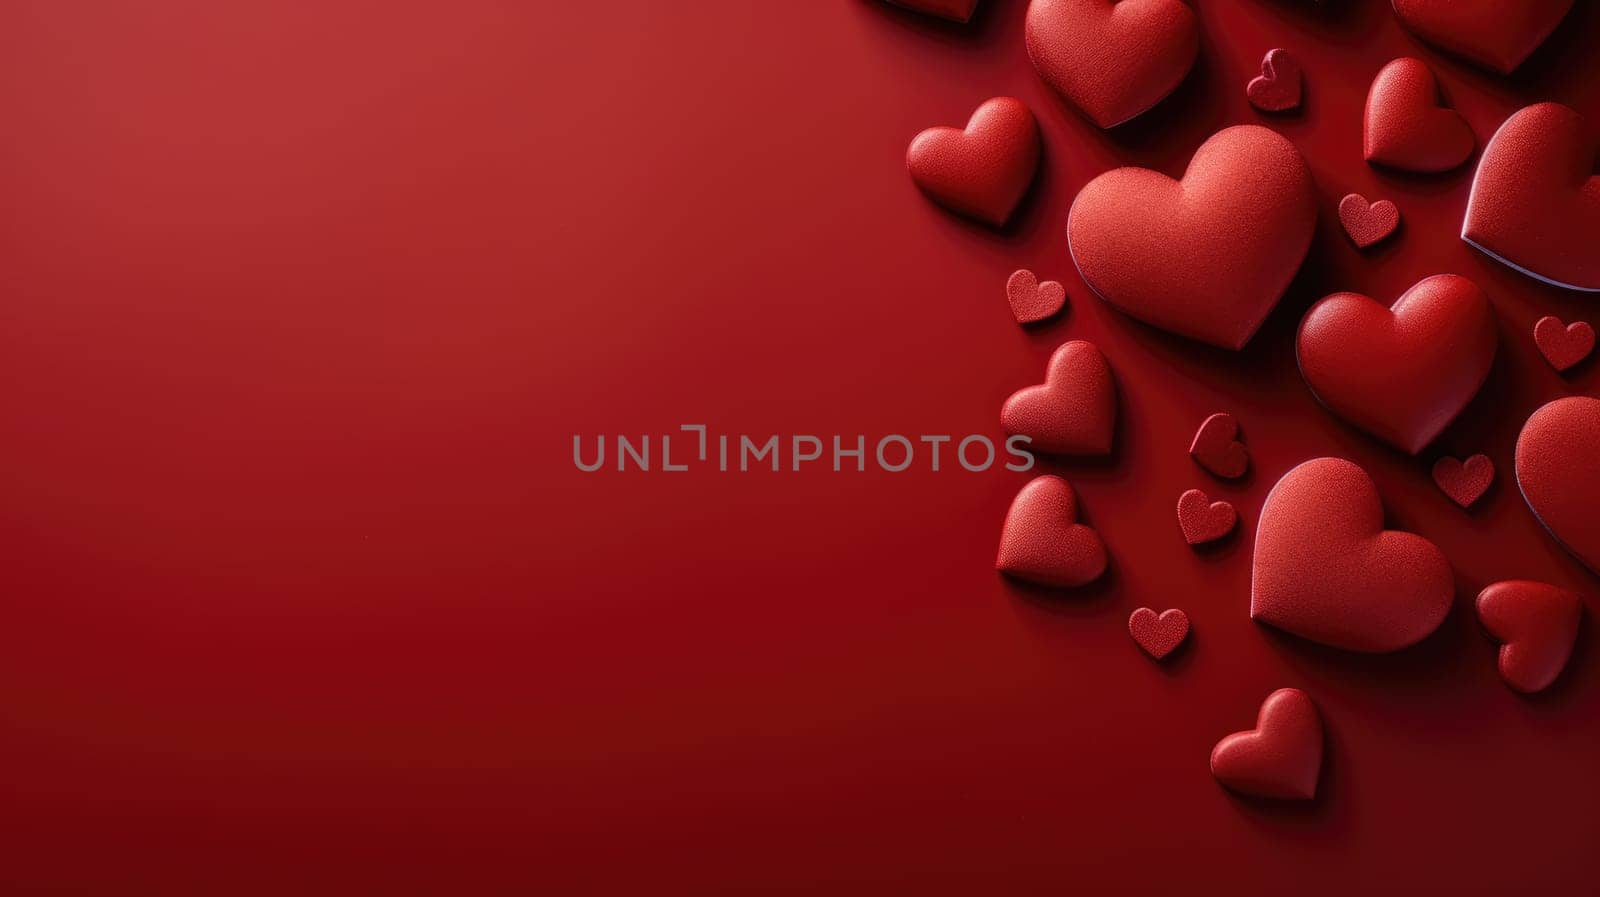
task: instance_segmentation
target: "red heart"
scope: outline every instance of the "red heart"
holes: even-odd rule
[[[1546,316],[1535,323],[1534,334],[1536,345],[1549,363],[1559,372],[1564,372],[1584,360],[1594,349],[1596,337],[1593,327],[1586,322],[1580,321],[1567,326],[1556,316]]]
[[[1192,546],[1217,540],[1229,534],[1236,525],[1237,517],[1234,507],[1226,501],[1212,502],[1205,492],[1198,489],[1190,489],[1182,494],[1177,506],[1177,514],[1180,526],[1187,543]]]
[[[1476,454],[1462,462],[1453,457],[1446,456],[1438,459],[1432,469],[1432,477],[1438,487],[1459,506],[1466,509],[1484,495],[1494,480],[1495,470],[1491,459],[1483,454]]]
[[[1230,479],[1243,476],[1249,465],[1249,454],[1243,443],[1237,440],[1239,428],[1234,416],[1227,413],[1215,413],[1207,418],[1196,433],[1189,449],[1189,454],[1200,466],[1218,477]]]
[[[1574,395],[1550,402],[1532,414],[1524,426],[1515,449],[1516,478],[1525,500],[1547,530],[1594,572],[1600,573],[1600,485],[1600,399]]]
[[[1182,609],[1170,609],[1158,614],[1150,608],[1140,608],[1133,612],[1128,621],[1129,632],[1138,645],[1153,659],[1161,660],[1174,651],[1187,637],[1190,627],[1189,619]]]
[[[915,183],[934,201],[954,211],[998,227],[1005,224],[1033,180],[1040,154],[1040,139],[1036,121],[1027,106],[1015,98],[1001,97],[986,101],[973,114],[965,130],[939,126],[922,131],[912,142],[907,153],[907,167]]]
[[[1115,388],[1110,369],[1104,357],[1093,344],[1083,341],[1070,341],[1061,346],[1053,355],[1048,366],[1045,383],[1018,391],[1007,400],[1001,411],[1001,422],[1007,434],[1028,436],[1032,446],[1044,452],[1072,455],[1100,455],[1108,453],[1112,446],[1117,408]]]
[[[1069,249],[1084,281],[1105,301],[1154,326],[1226,348],[1240,349],[1250,340],[1296,274],[1308,251],[1317,218],[1316,195],[1310,171],[1294,144],[1265,127],[1247,125],[1224,129],[1201,145],[1180,182],[1144,168],[1120,168],[1098,176],[1080,191],[1068,216]]]
[[[1320,300],[1307,313],[1298,331],[1297,352],[1301,373],[1316,397],[1335,414],[1402,450],[1415,455],[1439,434],[1473,398],[1489,374],[1496,353],[1497,335],[1489,300],[1471,280],[1455,275],[1437,275],[1418,282],[1389,309],[1361,294],[1339,293]]]
[[[1576,593],[1551,585],[1530,581],[1503,581],[1488,586],[1476,598],[1476,609],[1481,623],[1491,636],[1502,644],[1499,652],[1498,667],[1502,679],[1515,690],[1526,693],[1537,692],[1549,686],[1565,667],[1575,643],[1583,604]]]
[[[1267,798],[1308,800],[1314,797],[1320,773],[1324,738],[1320,715],[1309,697],[1299,689],[1283,688],[1269,695],[1259,709],[1256,730],[1231,734],[1217,743],[1211,755],[1210,763],[1213,776],[1228,788],[1250,795]]]
[[[1572,7],[1574,0],[1394,0],[1393,4],[1397,17],[1407,29],[1431,44],[1505,74],[1514,70],[1551,34]]]
[[[1393,233],[1399,225],[1400,217],[1398,209],[1391,201],[1383,200],[1369,204],[1365,197],[1353,193],[1344,197],[1338,208],[1341,223],[1349,236],[1358,248],[1366,248],[1385,239]]]
[[[1530,276],[1571,289],[1600,292],[1600,175],[1593,173],[1600,156],[1600,144],[1588,134],[1585,119],[1570,108],[1554,103],[1544,103],[1524,108],[1507,119],[1487,145],[1471,188],[1462,236],[1469,244]]]
[[[1098,534],[1090,527],[1079,524],[1075,496],[1069,484],[1059,477],[1046,475],[1035,478],[1022,488],[1012,503],[1003,528],[996,566],[1001,572],[1028,581],[1048,586],[1075,587],[1091,582],[1103,574],[1107,561],[1105,548]]]
[[[1464,119],[1455,110],[1438,105],[1440,94],[1436,79],[1425,63],[1412,57],[1393,60],[1381,70],[1371,85],[1365,107],[1364,157],[1367,161],[1406,171],[1432,173],[1448,171],[1466,161],[1476,147],[1476,138]]]
[[[1383,529],[1383,507],[1375,485],[1363,469],[1344,459],[1320,458],[1303,463],[1286,474],[1269,492],[1258,523],[1252,582],[1251,618],[1313,641],[1354,651],[1387,652],[1410,646],[1435,631],[1450,609],[1454,590],[1453,574],[1442,552],[1427,539],[1408,533]]]
[[[1065,287],[1057,281],[1040,282],[1032,271],[1024,269],[1014,272],[1007,281],[1006,290],[1009,303],[1017,322],[1026,324],[1044,320],[1054,315],[1064,306],[1066,295]]]
[[[1282,48],[1268,51],[1262,62],[1261,74],[1247,84],[1247,100],[1257,109],[1268,112],[1284,112],[1297,108],[1301,102],[1303,86],[1303,73],[1298,61]]]
[[[1041,77],[1101,128],[1109,128],[1133,118],[1157,104],[1178,86],[1192,67],[1198,52],[1200,28],[1194,12],[1180,0],[1032,0],[1025,18],[1025,39],[1028,53]]]
[[[969,21],[978,4],[978,0],[888,0],[891,4],[962,23]]]

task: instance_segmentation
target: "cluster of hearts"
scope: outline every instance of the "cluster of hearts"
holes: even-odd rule
[[[1180,182],[1140,168],[1119,168],[1095,178],[1075,197],[1067,225],[1070,254],[1089,289],[1114,308],[1156,327],[1235,351],[1247,344],[1297,273],[1309,249],[1317,216],[1313,176],[1296,146],[1270,129],[1246,124],[1221,130],[1199,148]],[[1347,459],[1319,458],[1300,464],[1275,483],[1260,513],[1253,562],[1251,618],[1320,643],[1360,652],[1390,652],[1417,643],[1438,628],[1453,603],[1453,575],[1441,550],[1419,535],[1384,529],[1381,499],[1368,473]],[[1465,277],[1445,273],[1419,281],[1390,308],[1362,295],[1338,292],[1313,305],[1298,328],[1297,353],[1304,380],[1323,405],[1355,426],[1415,456],[1465,408],[1488,376],[1497,344],[1492,308],[1481,288]],[[1600,182],[1581,116],[1563,105],[1545,102],[1522,109],[1503,122],[1482,154],[1465,213],[1462,239],[1529,276],[1570,289],[1600,291]],[[1032,0],[1026,15],[1026,48],[1039,74],[1088,118],[1107,129],[1151,109],[1185,78],[1197,54],[1200,25],[1182,0]],[[1032,183],[1041,148],[1037,122],[1021,100],[997,97],[980,106],[965,129],[934,128],[917,135],[906,156],[912,179],[937,204],[992,225],[1002,226]],[[1587,566],[1600,572],[1600,516],[1589,499],[1600,485],[1600,399],[1573,396],[1545,404],[1523,426],[1514,457],[1522,495],[1545,527]],[[1365,113],[1364,152],[1369,163],[1414,172],[1444,172],[1466,163],[1477,140],[1458,112],[1442,107],[1434,75],[1423,61],[1404,57],[1384,66],[1371,86]],[[1072,340],[1053,354],[1045,383],[1014,394],[1001,411],[1004,428],[1054,455],[1110,452],[1117,400],[1110,367],[1095,345]],[[1319,712],[1303,691],[1283,688],[1263,703],[1255,730],[1228,736],[1211,754],[1213,775],[1234,790],[1265,797],[1310,799],[1316,791],[1324,740]],[[1075,494],[1065,479],[1041,475],[1017,494],[1004,525],[996,566],[1007,575],[1054,587],[1080,587],[1103,574],[1107,553],[1096,531],[1078,522]],[[1573,0],[1393,0],[1402,24],[1427,42],[1500,73],[1510,73],[1561,23]],[[1500,647],[1499,671],[1510,687],[1529,693],[1547,687],[1568,663],[1583,604],[1572,591],[1527,580],[1489,585],[1476,599],[1477,614]],[[1249,460],[1233,417],[1218,413],[1204,422],[1189,451],[1201,466],[1222,479],[1242,476]],[[1302,75],[1291,55],[1270,51],[1246,95],[1259,110],[1282,112],[1299,107]],[[1233,507],[1192,489],[1179,500],[1179,525],[1191,545],[1222,537],[1237,524]],[[1139,609],[1128,622],[1135,640],[1159,660],[1185,640],[1190,624],[1181,610]],[[1339,207],[1352,241],[1364,249],[1393,233],[1400,217],[1395,205],[1351,195]],[[1024,323],[1048,319],[1065,303],[1065,288],[1019,270],[1007,285],[1014,313]],[[1594,330],[1547,318],[1535,338],[1551,364],[1563,371],[1591,353]],[[1470,506],[1494,477],[1488,458],[1476,455],[1465,464],[1442,458],[1434,479],[1459,503]],[[965,22],[978,0],[891,0],[898,4]]]

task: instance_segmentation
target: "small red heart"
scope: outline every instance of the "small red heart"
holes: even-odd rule
[[[1380,71],[1370,88],[1365,108],[1364,157],[1367,161],[1406,171],[1428,173],[1448,171],[1464,163],[1476,147],[1476,138],[1464,119],[1453,109],[1439,106],[1440,90],[1433,73],[1420,59],[1402,58],[1391,62]]]
[[[1004,574],[1047,586],[1076,587],[1092,582],[1103,573],[1107,563],[1105,548],[1099,536],[1092,528],[1079,523],[1075,496],[1069,484],[1059,477],[1046,475],[1035,478],[1022,488],[1012,503],[1003,528],[996,566]]]
[[[1491,637],[1502,643],[1498,659],[1499,672],[1505,682],[1518,692],[1531,693],[1545,689],[1557,678],[1569,659],[1576,639],[1583,603],[1576,593],[1548,584],[1530,581],[1502,581],[1488,586],[1476,598],[1476,608],[1480,621]]]
[[[888,0],[891,4],[962,23],[969,21],[978,4],[978,0]]]
[[[1556,28],[1572,7],[1572,0],[1399,0],[1394,0],[1393,6],[1397,16],[1405,27],[1427,42],[1504,74],[1514,71]]]
[[[1490,458],[1483,454],[1475,454],[1463,462],[1449,456],[1438,458],[1432,469],[1432,477],[1438,487],[1459,506],[1466,509],[1484,495],[1494,480],[1495,470]]]
[[[1262,62],[1261,74],[1247,84],[1247,100],[1257,109],[1267,112],[1284,112],[1298,108],[1301,102],[1303,87],[1303,72],[1297,60],[1286,50],[1280,48],[1269,50]]]
[[[1049,318],[1061,310],[1065,303],[1066,293],[1064,286],[1056,281],[1040,282],[1032,271],[1023,269],[1014,272],[1009,278],[1006,285],[1007,297],[1016,320],[1024,324],[1037,322]]]
[[[1534,334],[1536,345],[1549,363],[1559,372],[1565,372],[1587,358],[1595,347],[1596,335],[1592,326],[1586,322],[1580,321],[1567,326],[1556,316],[1546,316],[1535,323]]]
[[[1353,193],[1344,197],[1338,208],[1341,223],[1349,236],[1358,248],[1367,248],[1389,237],[1398,227],[1400,220],[1399,210],[1392,201],[1384,200],[1369,204],[1365,197]]]
[[[1236,419],[1229,413],[1216,413],[1209,416],[1202,424],[1192,440],[1188,453],[1200,466],[1219,478],[1231,479],[1243,476],[1248,469],[1249,463],[1248,451],[1242,442],[1238,441],[1239,428]]]
[[[1583,396],[1572,396],[1550,402],[1532,414],[1522,429],[1515,450],[1516,475],[1521,492],[1538,519],[1552,535],[1589,568],[1600,574],[1600,491],[1600,399]]]
[[[1007,400],[1001,411],[1002,426],[1007,434],[1027,436],[1033,447],[1048,453],[1071,455],[1104,455],[1112,449],[1117,409],[1115,386],[1110,369],[1104,357],[1094,345],[1085,341],[1068,341],[1054,353],[1048,366],[1045,383],[1018,391]]]
[[[1194,12],[1181,0],[1031,0],[1025,19],[1025,40],[1029,56],[1041,77],[1101,128],[1110,128],[1144,113],[1172,92],[1188,74],[1198,54],[1200,26]]]
[[[1324,742],[1322,722],[1314,704],[1304,692],[1292,687],[1274,691],[1261,705],[1255,730],[1232,734],[1218,742],[1211,755],[1210,763],[1213,776],[1228,788],[1249,795],[1267,798],[1308,800],[1314,797],[1320,774]]]
[[[1190,489],[1182,494],[1177,506],[1178,521],[1186,541],[1191,546],[1215,541],[1229,534],[1238,522],[1235,508],[1226,501],[1212,502],[1205,492],[1198,489]]]
[[[1186,638],[1190,629],[1190,621],[1182,609],[1170,609],[1158,614],[1152,609],[1142,607],[1133,612],[1128,621],[1129,632],[1138,645],[1153,659],[1160,660],[1172,653]]]
[[[1040,139],[1036,120],[1026,105],[1013,97],[998,97],[985,102],[974,113],[965,129],[937,127],[924,130],[910,144],[907,154],[907,167],[916,185],[933,200],[951,210],[997,227],[1004,225],[1028,189],[1034,177],[1040,155]]]

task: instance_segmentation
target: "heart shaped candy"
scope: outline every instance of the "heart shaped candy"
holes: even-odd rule
[[[1069,484],[1059,477],[1046,475],[1035,478],[1022,488],[1012,503],[1003,528],[996,567],[1005,574],[1042,585],[1065,587],[1081,586],[1093,581],[1104,572],[1107,562],[1105,548],[1099,536],[1092,528],[1079,523],[1076,498]]]
[[[1396,15],[1406,28],[1429,43],[1503,74],[1512,72],[1552,33],[1573,6],[1573,0],[1392,0]]]
[[[1028,189],[1034,177],[1040,155],[1040,139],[1036,120],[1027,106],[1015,98],[1001,97],[986,101],[975,111],[965,129],[937,127],[922,131],[909,146],[906,165],[916,185],[934,201],[951,210],[997,227],[1004,225]]]
[[[1150,608],[1139,608],[1129,617],[1128,626],[1130,634],[1139,646],[1153,659],[1160,660],[1172,653],[1187,637],[1191,623],[1182,609],[1170,609],[1158,614]]]
[[[1564,372],[1586,359],[1595,347],[1596,335],[1592,326],[1586,322],[1579,321],[1567,326],[1556,316],[1546,316],[1536,323],[1534,331],[1536,345],[1549,364],[1559,372]]]
[[[1190,489],[1181,495],[1177,507],[1177,515],[1181,530],[1187,543],[1192,546],[1218,540],[1229,534],[1236,526],[1237,516],[1234,507],[1226,501],[1212,502],[1204,491],[1197,489]]]
[[[1363,249],[1371,246],[1387,238],[1397,229],[1400,219],[1398,208],[1391,201],[1383,200],[1371,204],[1360,194],[1349,194],[1343,198],[1338,207],[1340,220],[1347,234],[1357,247]]]
[[[1280,48],[1268,51],[1262,62],[1261,73],[1247,84],[1247,100],[1257,109],[1267,112],[1284,112],[1298,108],[1301,102],[1303,87],[1303,72],[1297,60],[1286,50]]]
[[[1309,800],[1314,797],[1321,770],[1324,739],[1320,715],[1309,697],[1299,689],[1285,688],[1272,692],[1259,708],[1256,729],[1227,736],[1214,747],[1210,762],[1212,773],[1218,781],[1230,789],[1256,797]]]
[[[1491,636],[1502,644],[1499,652],[1498,667],[1503,680],[1515,690],[1526,693],[1537,692],[1547,687],[1557,678],[1569,659],[1575,642],[1583,604],[1576,593],[1544,583],[1528,581],[1504,581],[1487,586],[1476,598],[1476,609],[1481,623]]]
[[[1366,103],[1364,123],[1364,158],[1369,162],[1411,172],[1434,173],[1451,170],[1466,161],[1476,147],[1476,138],[1464,119],[1453,109],[1439,106],[1440,91],[1433,73],[1420,59],[1402,58],[1391,62],[1381,70],[1371,85]]]
[[[1600,398],[1573,396],[1552,401],[1531,414],[1518,437],[1515,453],[1516,474],[1524,499],[1547,530],[1594,572],[1600,573]]]
[[[1237,439],[1239,427],[1235,418],[1230,414],[1223,412],[1210,415],[1202,424],[1191,442],[1188,454],[1202,467],[1219,478],[1231,479],[1243,476],[1248,469],[1249,463],[1248,451],[1242,442]]]
[[[1034,323],[1049,318],[1061,310],[1065,303],[1066,293],[1064,286],[1056,281],[1040,282],[1032,271],[1021,269],[1012,274],[1006,284],[1007,297],[1014,316],[1019,323]]]
[[[1493,482],[1495,474],[1493,463],[1487,455],[1475,454],[1463,462],[1453,457],[1445,456],[1438,459],[1431,470],[1432,477],[1438,487],[1459,506],[1467,508],[1483,496]]]
[[[1085,341],[1068,341],[1054,353],[1048,366],[1045,383],[1018,391],[1007,400],[1001,411],[1002,426],[1008,434],[1029,436],[1031,448],[1054,454],[1077,455],[1101,455],[1109,452],[1113,441],[1117,408],[1115,388],[1110,369],[1104,357],[1094,345]]]
[[[1101,128],[1109,128],[1142,114],[1172,92],[1190,71],[1199,50],[1199,26],[1195,13],[1181,0],[1031,0],[1025,19],[1025,41],[1030,58],[1042,78]]]

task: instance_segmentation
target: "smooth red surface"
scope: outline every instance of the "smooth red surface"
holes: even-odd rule
[[[1531,699],[1504,687],[1471,597],[1501,578],[1538,578],[1600,601],[1600,583],[1534,521],[1508,476],[1519,424],[1546,399],[1600,389],[1594,364],[1555,375],[1530,339],[1537,318],[1590,319],[1596,299],[1536,283],[1458,240],[1470,168],[1427,179],[1377,171],[1361,162],[1361,104],[1377,67],[1401,54],[1424,56],[1480,137],[1528,102],[1556,99],[1600,121],[1600,7],[1584,3],[1508,81],[1433,53],[1401,29],[1380,0],[1200,2],[1201,59],[1175,96],[1126,127],[1103,133],[1057,100],[1026,59],[1018,0],[988,0],[965,28],[868,0],[563,3],[208,0],[17,0],[0,6],[0,108],[4,108],[0,440],[4,453],[0,591],[0,880],[6,892],[89,895],[478,894],[1279,894],[1583,892],[1596,878],[1600,678],[1592,611],[1564,675]],[[1133,163],[1175,175],[1218,127],[1262,122],[1299,144],[1319,181],[1319,229],[1305,270],[1246,350],[1232,354],[1163,334],[1107,308],[1073,275],[1063,232],[1073,193],[1102,170]],[[905,472],[581,473],[571,463],[572,434],[660,434],[694,422],[724,433],[984,433],[999,438],[998,408],[1068,338],[1093,340],[1116,368],[1123,413],[1112,462],[1059,464],[1113,557],[1105,580],[1071,596],[1019,586],[993,571],[1000,523],[1028,473]],[[1388,297],[1443,269],[1473,277],[1495,302],[1502,353],[1486,387],[1436,447],[1460,457],[1486,450],[1506,475],[1469,515],[1434,488],[1427,469],[1323,413],[1294,372],[1293,327],[1312,301],[1337,289]],[[1355,656],[1282,635],[1247,619],[1254,524],[1266,491],[1293,464],[1326,453],[1358,459],[1378,482],[1392,523],[1435,540],[1455,566],[1455,609],[1436,635],[1394,656]],[[1042,176],[1011,228],[998,235],[933,208],[904,174],[912,135],[1010,92],[1036,109],[1047,143]],[[1284,807],[1233,797],[1208,774],[1209,751],[1282,685],[1303,688],[1319,706],[1329,740],[1316,801]],[[1273,46],[1293,49],[1313,80],[1301,113],[1262,118],[1240,90]],[[1253,464],[1242,483],[1217,484],[1185,454],[1199,421],[1221,409],[1239,416]],[[1196,486],[1239,507],[1241,532],[1199,553],[1174,532],[1173,497]],[[1349,192],[1394,199],[1407,218],[1401,234],[1363,255],[1342,235],[1334,207]],[[1014,322],[1001,287],[1022,266],[1068,285],[1071,313],[1026,331]],[[1127,636],[1131,609],[1182,605],[1194,623],[1191,643],[1158,667]]]

